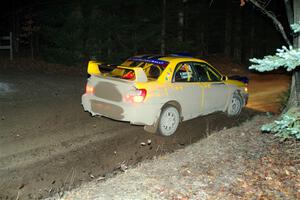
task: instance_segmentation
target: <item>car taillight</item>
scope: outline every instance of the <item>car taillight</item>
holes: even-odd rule
[[[94,88],[92,86],[86,85],[86,93],[91,94],[95,93],[94,92]]]
[[[131,91],[127,94],[125,98],[127,102],[139,103],[144,101],[145,98],[147,94],[147,90],[145,89],[137,89],[133,91]]]

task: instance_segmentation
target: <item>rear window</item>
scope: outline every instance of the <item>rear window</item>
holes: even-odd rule
[[[135,75],[134,70],[121,68],[118,67],[116,68],[109,73],[110,76],[123,79],[133,80],[135,79]]]
[[[149,81],[150,80],[157,80],[159,76],[160,76],[164,69],[164,68],[158,65],[153,64],[149,63],[141,63],[144,64],[142,67]],[[130,80],[134,80],[135,78],[134,70],[120,67],[117,67],[109,73],[109,76],[118,78]]]
[[[141,67],[144,71],[149,81],[150,80],[157,80],[168,64],[169,63],[165,61],[155,60],[149,60],[149,62],[145,62],[147,61],[141,59],[135,60],[129,60],[131,59],[124,61],[121,66],[123,66],[132,68],[137,67]],[[109,73],[110,76],[125,79],[133,80],[135,79],[134,70],[129,69],[125,69],[121,67],[118,67]]]
[[[160,76],[164,69],[165,68],[159,65],[148,63],[144,63],[146,64],[142,67],[145,72],[148,79],[151,80],[158,80],[156,79]]]

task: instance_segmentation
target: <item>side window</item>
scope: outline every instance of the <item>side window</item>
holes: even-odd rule
[[[221,76],[216,72],[211,67],[204,63],[194,63],[194,67],[197,72],[198,77],[198,81],[203,82],[216,82],[221,81]]]
[[[160,75],[163,70],[162,70],[160,66],[151,64],[152,65],[149,65],[143,68],[148,78],[157,79]]]
[[[215,82],[221,81],[220,78],[219,78],[213,73],[212,72],[209,68],[207,71],[210,78],[210,81]]]
[[[201,63],[194,63],[194,68],[196,72],[198,77],[198,81],[201,82],[206,82],[210,81],[207,71],[205,66],[202,66]]]
[[[196,75],[190,63],[180,63],[176,66],[174,78],[174,82],[193,82],[197,81]]]

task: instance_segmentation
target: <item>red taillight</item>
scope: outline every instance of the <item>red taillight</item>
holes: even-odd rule
[[[144,101],[145,98],[147,93],[146,89],[138,89],[137,92],[138,94],[133,97],[133,102],[139,103]]]
[[[86,85],[86,93],[91,94],[95,93],[94,92],[94,88],[92,86]]]
[[[143,102],[147,94],[147,90],[145,89],[137,89],[134,91],[132,91],[126,95],[125,99],[127,100],[125,101],[137,103]]]

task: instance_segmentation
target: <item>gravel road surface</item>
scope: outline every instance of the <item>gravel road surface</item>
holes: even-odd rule
[[[119,122],[104,118],[91,117],[89,113],[84,112],[80,104],[80,98],[84,90],[86,77],[20,73],[0,73],[0,199],[40,199],[67,190],[99,177],[111,177],[122,170],[122,166],[133,166],[145,159],[149,159],[184,147],[206,137],[214,130],[220,130],[240,124],[258,113],[255,109],[255,102],[250,101],[251,109],[245,109],[239,118],[229,118],[222,113],[218,113],[196,119],[183,123],[175,135],[167,138],[147,133],[139,126],[133,126],[127,123]],[[283,77],[284,81],[288,84],[288,78]]]

